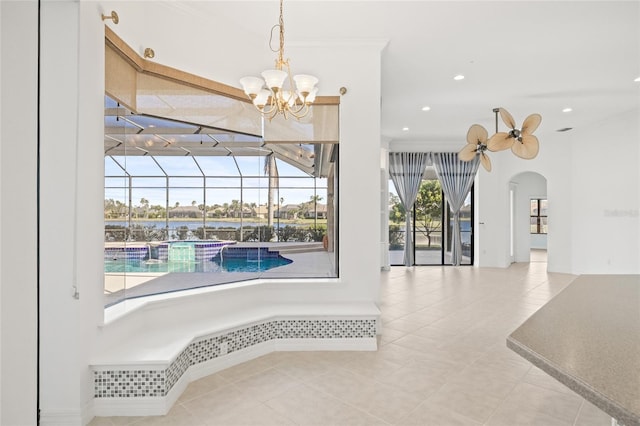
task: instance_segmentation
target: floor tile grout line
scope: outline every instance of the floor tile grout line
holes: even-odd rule
[[[521,378],[515,382],[511,387],[509,392],[505,394],[501,401],[492,411],[490,415],[487,419],[483,424],[483,425],[487,425],[489,423],[496,413],[498,411],[513,392],[516,387],[521,383],[522,378]],[[530,371],[532,367],[529,367],[523,377]]]
[[[577,412],[573,422],[572,424],[573,426],[577,426],[577,422],[583,408],[585,404],[585,400],[583,399],[581,404]]]
[[[355,405],[347,401],[344,401],[335,395],[313,386],[307,383],[302,384],[306,386],[338,402],[358,411],[366,414],[379,420],[388,425],[392,424]],[[354,374],[358,374],[353,372],[352,372]]]

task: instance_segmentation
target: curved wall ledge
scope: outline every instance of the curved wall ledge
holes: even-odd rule
[[[378,313],[370,311],[361,315],[354,315],[330,317],[313,317],[302,315],[294,317],[274,317],[217,333],[197,336],[169,359],[162,359],[162,349],[155,358],[148,350],[143,357],[135,357],[135,350],[130,357],[119,355],[110,362],[108,357],[92,365],[94,383],[94,415],[102,416],[151,415],[165,415],[190,382],[223,369],[274,351],[285,350],[377,350],[376,338]]]

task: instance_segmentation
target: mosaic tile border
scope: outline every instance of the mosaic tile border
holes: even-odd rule
[[[148,397],[154,397],[165,396],[166,382],[166,370],[111,370],[107,371],[94,371],[94,377],[95,397],[110,398]]]
[[[94,398],[120,398],[165,397],[189,367],[271,340],[294,339],[363,339],[376,337],[377,319],[358,319],[324,320],[286,319],[284,320],[274,320],[255,324],[216,336],[207,337],[191,342],[166,369],[158,370],[147,369],[131,370],[94,370]]]
[[[144,246],[105,247],[104,252],[104,260],[138,260],[157,259],[164,262],[168,261],[169,255],[170,242],[151,242]],[[233,244],[229,241],[185,241],[188,243],[193,243],[193,247],[188,247],[188,253],[192,260],[199,261],[211,260],[219,254],[223,248]],[[175,246],[175,248],[186,247],[184,246]],[[246,252],[243,253],[246,258]],[[257,250],[253,248],[249,250]],[[276,258],[278,254],[276,251]]]
[[[147,247],[105,247],[104,252],[104,260],[119,260],[123,259],[130,260],[144,260],[149,256]]]

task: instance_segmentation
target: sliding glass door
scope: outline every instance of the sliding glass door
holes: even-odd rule
[[[397,196],[393,182],[389,182],[390,199],[389,204],[389,257],[391,266],[404,265],[404,245],[406,232],[412,232],[413,239],[414,265],[452,265],[451,255],[452,247],[453,221],[448,204],[445,199],[438,180],[428,168],[423,179],[413,211],[413,218],[411,228],[407,231],[404,218],[404,210]],[[473,190],[472,188],[461,210],[460,216],[462,243],[463,265],[473,265]]]

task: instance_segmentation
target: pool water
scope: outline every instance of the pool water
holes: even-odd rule
[[[109,273],[146,273],[187,272],[260,272],[292,263],[292,261],[281,256],[254,260],[233,258],[220,260],[216,259],[209,261],[175,260],[166,262],[154,260],[125,259],[109,260],[105,260],[104,272]]]

